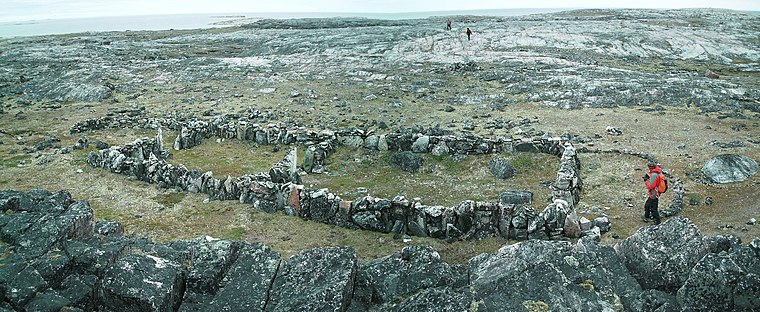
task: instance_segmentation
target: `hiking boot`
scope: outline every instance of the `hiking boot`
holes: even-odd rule
[[[641,220],[643,222],[648,223],[650,222],[650,218],[644,217],[642,217]]]

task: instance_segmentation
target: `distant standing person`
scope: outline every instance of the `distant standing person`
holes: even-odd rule
[[[469,41],[472,34],[473,33],[471,29],[469,27],[466,29],[466,33],[468,40]]]
[[[449,18],[447,21],[447,30],[450,31],[451,29],[451,21]]]
[[[658,203],[660,195],[658,188],[660,183],[664,183],[662,169],[654,160],[648,160],[647,165],[649,169],[649,173],[644,175],[643,178],[647,191],[648,197],[644,205],[645,212],[643,221],[648,222],[651,216],[654,220],[654,224],[656,225],[660,224],[660,217],[658,209]]]

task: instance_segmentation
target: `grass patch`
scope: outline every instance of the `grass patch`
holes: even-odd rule
[[[702,200],[702,196],[698,194],[694,193],[685,193],[684,196],[686,200],[685,202],[688,203],[700,203]]]
[[[163,193],[156,195],[153,199],[158,203],[165,207],[172,207],[183,200],[186,196],[186,193],[182,192],[166,192],[168,193]]]
[[[410,198],[420,198],[422,203],[429,205],[439,205],[454,206],[465,200],[488,201],[497,201],[500,193],[509,190],[528,190],[534,193],[537,202],[549,197],[549,190],[544,186],[545,182],[554,180],[558,166],[558,158],[547,154],[519,153],[503,156],[515,165],[517,173],[514,178],[507,180],[498,179],[491,174],[488,168],[488,163],[493,156],[489,155],[467,156],[464,160],[458,161],[448,156],[422,155],[424,162],[419,172],[415,173],[404,172],[388,163],[390,152],[380,153],[368,153],[359,148],[341,147],[325,161],[325,167],[329,174],[312,174],[304,177],[304,184],[311,188],[327,188],[331,191],[348,199],[357,198],[366,194],[377,197],[390,198],[400,195]]]
[[[21,161],[25,161],[25,165],[29,165],[32,158],[30,155],[26,154],[16,154],[18,155],[13,155],[6,157],[4,157],[0,158],[0,167],[5,168],[10,168],[17,167],[20,163]]]
[[[230,240],[240,240],[246,232],[244,228],[240,227],[232,227],[232,228],[224,230],[219,238]]]
[[[233,177],[251,173],[268,172],[272,165],[283,159],[288,151],[288,147],[283,148],[277,152],[273,152],[274,146],[266,145],[252,145],[246,144],[233,140],[226,140],[219,142],[208,140],[200,145],[186,150],[176,151],[172,151],[173,155],[168,161],[176,165],[183,164],[191,170],[210,171],[219,177],[228,175]]]

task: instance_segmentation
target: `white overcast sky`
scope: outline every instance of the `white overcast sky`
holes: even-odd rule
[[[267,12],[331,12],[382,13],[490,9],[529,8],[719,8],[760,11],[760,0],[575,0],[539,0],[523,1],[501,0],[0,0],[0,22],[29,20],[34,19],[48,19],[105,16],[204,13],[244,13]]]

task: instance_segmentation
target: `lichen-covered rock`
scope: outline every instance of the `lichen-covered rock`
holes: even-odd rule
[[[412,152],[407,151],[403,151],[392,154],[389,158],[389,162],[393,165],[405,172],[413,173],[417,172],[422,165],[423,161],[422,157]]]
[[[457,289],[452,289],[448,287],[438,287],[425,289],[418,292],[392,307],[392,311],[417,312],[453,312],[470,311],[472,299],[472,295],[467,288]]]
[[[683,311],[751,311],[760,307],[760,255],[750,247],[740,245],[734,247],[727,251],[707,254],[693,267],[687,279],[677,293],[676,297]]]
[[[669,294],[664,292],[653,289],[643,291],[640,295],[639,300],[641,305],[639,309],[635,309],[641,311],[661,312],[680,311],[679,306],[674,295]]]
[[[478,311],[522,311],[529,306],[539,304],[549,310],[584,311],[599,311],[630,310],[639,305],[637,299],[641,291],[640,287],[627,271],[621,260],[610,247],[600,245],[594,241],[582,239],[575,245],[568,242],[532,240],[502,247],[496,254],[484,254],[470,260],[470,285]]]
[[[615,249],[621,257],[632,276],[638,280],[643,289],[656,289],[673,294],[680,288],[687,279],[692,269],[701,258],[709,252],[709,247],[702,243],[703,236],[690,220],[682,217],[674,217],[657,226],[642,227],[631,236],[615,245]]]
[[[263,244],[243,244],[238,252],[237,259],[231,265],[224,278],[220,283],[221,288],[208,306],[208,311],[262,311],[267,303],[270,287],[277,272],[281,259],[280,255]]]
[[[352,291],[357,268],[357,260],[355,251],[349,247],[325,247],[301,251],[287,260],[279,270],[271,287],[269,300],[265,308],[266,311],[345,311],[350,304]]]
[[[12,305],[18,309],[26,305],[27,302],[36,296],[37,292],[41,291],[49,286],[43,277],[37,270],[26,262],[25,255],[13,253],[6,257],[0,257],[0,299],[7,301]]]
[[[359,269],[364,278],[368,281],[366,286],[361,287],[357,291],[371,294],[371,303],[378,304],[388,303],[426,289],[430,289],[438,287],[450,287],[457,279],[457,275],[448,264],[442,261],[438,253],[431,246],[410,246],[402,248],[401,252],[369,261],[361,265]]]
[[[178,241],[172,242],[169,246],[174,249],[180,251],[184,251],[189,253],[189,263],[187,264],[186,285],[186,289],[193,292],[214,294],[218,290],[220,281],[226,273],[230,265],[236,258],[239,244],[231,241],[214,239],[207,236],[190,240]]]
[[[104,307],[112,311],[122,311],[129,312],[137,310],[142,311],[164,311],[177,310],[180,305],[185,285],[185,279],[180,265],[169,260],[150,255],[132,254],[121,258],[105,270],[101,285],[98,291]]]
[[[492,174],[496,177],[500,179],[509,179],[515,176],[516,170],[512,164],[506,159],[498,156],[491,159],[488,164],[489,169]]]
[[[123,236],[124,232],[124,228],[122,224],[114,221],[97,221],[94,226],[94,232],[99,235],[106,236],[117,236],[115,237]]]

